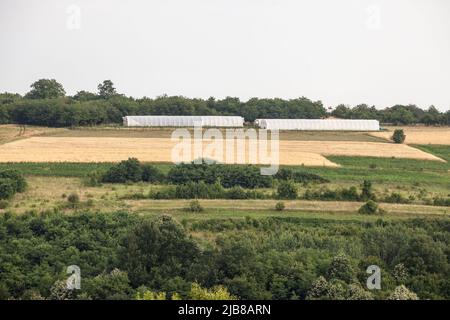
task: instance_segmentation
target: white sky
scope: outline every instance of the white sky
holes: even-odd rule
[[[322,100],[325,106],[334,106],[340,103],[354,104],[365,103],[379,107],[387,107],[397,103],[414,103],[424,108],[432,104],[444,111],[450,109],[450,1],[445,0],[147,0],[0,0],[0,91],[26,93],[31,83],[40,78],[54,78],[63,84],[68,94],[73,94],[80,90],[96,91],[97,84],[105,79],[111,79],[120,93],[137,97],[166,94],[193,97],[214,97],[237,96],[244,100],[253,97],[269,97],[292,98],[304,96],[314,100]],[[79,20],[76,12],[76,7],[81,10]]]

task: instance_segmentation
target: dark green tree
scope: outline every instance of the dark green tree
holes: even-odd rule
[[[406,135],[404,133],[403,129],[396,129],[393,134],[392,139],[395,143],[399,144],[404,143],[405,139],[406,139]]]
[[[117,94],[112,81],[110,80],[105,80],[100,84],[98,86],[98,94],[101,98],[106,99],[110,98]]]
[[[27,93],[25,97],[29,99],[49,99],[61,97],[65,95],[65,91],[62,85],[54,79],[40,79],[31,85],[32,90]]]

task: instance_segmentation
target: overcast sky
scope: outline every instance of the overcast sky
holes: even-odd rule
[[[120,93],[137,97],[153,97],[164,94],[203,98],[233,96],[246,100],[251,97],[269,97],[292,98],[304,96],[314,100],[322,100],[325,106],[334,106],[340,103],[355,105],[361,103],[385,107],[398,103],[414,103],[424,108],[433,104],[441,110],[450,110],[450,1],[446,0],[210,0],[38,0],[0,0],[0,91],[26,93],[31,83],[40,78],[54,78],[63,84],[68,94],[73,94],[80,90],[96,91],[97,84],[105,79],[111,79]]]

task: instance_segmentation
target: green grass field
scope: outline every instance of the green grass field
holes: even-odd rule
[[[376,183],[390,183],[411,185],[438,186],[450,189],[450,146],[416,146],[424,150],[447,160],[447,163],[442,162],[407,159],[364,157],[334,156],[329,156],[328,159],[341,165],[341,168],[307,167],[297,166],[292,168],[304,171],[316,173],[330,180],[335,183],[344,182],[360,182],[364,180],[370,180]],[[0,169],[18,169],[26,175],[70,177],[83,177],[89,172],[101,170],[106,170],[113,164],[107,163],[0,163]],[[166,173],[172,165],[167,163],[156,163],[154,165]]]

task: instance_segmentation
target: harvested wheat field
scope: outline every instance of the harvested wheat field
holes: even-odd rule
[[[172,155],[174,148],[178,142],[165,138],[120,138],[66,137],[32,137],[27,139],[23,139],[0,145],[0,162],[114,162],[126,159],[130,157],[135,157],[144,162],[173,162]],[[323,156],[327,155],[372,156],[381,157],[393,157],[443,161],[438,157],[409,146],[396,144],[347,141],[280,141],[280,156],[279,164],[286,165],[325,166],[338,166]],[[212,158],[224,163],[268,163],[258,159],[254,152],[249,154],[247,144],[243,161],[237,161],[237,158],[232,158],[221,157],[220,153],[204,153],[203,157]],[[194,146],[192,145],[191,156],[183,161],[190,161],[199,157],[193,154]],[[227,154],[226,143],[223,143],[223,155]],[[205,152],[207,146],[211,144],[207,142],[203,144]]]
[[[410,144],[431,144],[446,145],[450,145],[450,127],[434,127],[416,126],[414,127],[385,127],[389,131],[377,132],[371,132],[370,135],[374,136],[379,138],[390,139],[395,129],[403,129],[406,135],[405,143]]]

